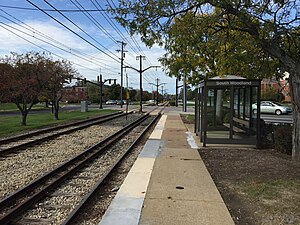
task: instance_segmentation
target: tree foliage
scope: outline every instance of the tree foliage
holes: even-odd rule
[[[189,75],[190,83],[197,83],[205,77],[221,76],[231,74],[237,75],[248,78],[261,78],[276,75],[280,66],[278,61],[271,58],[258,48],[256,44],[247,33],[240,33],[234,30],[225,30],[216,28],[220,22],[214,22],[215,12],[211,15],[195,15],[191,13],[186,13],[185,15],[175,19],[168,32],[168,38],[165,42],[165,48],[168,52],[161,59],[162,64],[166,67],[169,75],[176,75],[181,78],[184,75]],[[188,32],[190,38],[185,38]],[[207,21],[210,21],[211,25],[207,25]]]
[[[197,37],[207,34],[215,37],[220,36],[219,41],[226,40],[226,37],[237,38],[241,35],[244,41],[248,41],[247,47],[252,43],[254,47],[258,46],[264,54],[274,57],[282,62],[286,69],[295,70],[295,64],[300,53],[299,48],[299,27],[295,26],[299,23],[299,1],[258,1],[226,0],[222,1],[208,0],[194,0],[190,1],[182,0],[170,1],[156,0],[148,0],[134,1],[124,0],[120,1],[119,8],[113,10],[119,22],[123,25],[128,27],[132,33],[138,33],[142,35],[142,39],[149,47],[156,43],[168,46],[168,42],[172,39],[174,24],[181,20],[182,28],[187,30],[182,35],[189,43],[185,46],[195,47],[194,43],[197,42]],[[206,51],[216,51],[215,46],[208,45]],[[213,60],[212,56],[209,60]],[[224,49],[227,46],[223,45]],[[198,41],[204,41],[200,39]]]

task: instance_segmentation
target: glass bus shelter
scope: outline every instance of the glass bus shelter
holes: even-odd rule
[[[199,137],[204,147],[208,144],[231,144],[254,145],[258,148],[260,141],[260,107],[257,107],[257,111],[252,109],[253,104],[256,103],[260,106],[260,84],[261,80],[255,79],[247,79],[240,77],[227,75],[223,77],[216,77],[202,81],[199,85],[197,89],[195,113],[195,131]]]

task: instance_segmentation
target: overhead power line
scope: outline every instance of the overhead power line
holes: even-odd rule
[[[110,58],[119,63],[120,61],[112,56],[108,54],[97,46],[86,39],[77,33],[75,32],[67,26],[65,25],[61,22],[48,13],[46,12],[38,6],[33,3],[29,0],[25,0],[29,3],[38,9],[51,18],[61,25],[74,34],[92,46]],[[46,3],[55,9],[57,10],[55,11],[59,13],[63,16],[69,21],[77,27],[87,35],[95,41],[102,46],[102,45],[93,38],[88,34],[72,21],[65,16],[61,13],[53,6],[48,2],[45,0],[44,0]],[[113,55],[115,56],[114,53]]]
[[[117,41],[103,26],[88,12],[86,10],[77,0],[75,0],[75,3],[73,0],[69,0],[79,9],[80,9],[83,14],[98,28],[115,43],[117,43]]]
[[[103,17],[117,33],[129,46],[137,55],[139,53],[120,30],[113,20],[108,16],[107,12],[105,12],[101,5],[95,0],[95,4],[93,0],[90,0],[91,2],[95,7],[95,8],[103,10],[104,11],[100,11],[100,12]],[[110,5],[108,1],[107,3]]]
[[[66,60],[72,62],[73,64],[84,68],[87,69],[94,71],[97,71],[98,73],[98,70],[92,69],[87,67],[80,64],[75,63],[57,54],[52,52],[47,49],[42,47],[31,41],[12,31],[4,26],[0,24],[0,28],[1,27],[6,30],[18,37],[35,46],[42,49],[43,50],[51,54],[52,55],[53,55],[64,60]]]
[[[12,6],[4,5],[0,5],[0,8],[6,8],[15,9],[24,10],[39,11],[39,9],[35,8],[22,7]],[[81,12],[81,10],[71,9],[59,9],[59,11],[64,12]],[[92,12],[107,11],[107,10],[91,9],[86,9],[87,12]],[[43,9],[44,11],[49,12],[54,12],[57,10],[51,9]]]
[[[18,28],[5,23],[0,21],[0,23],[4,24],[4,25],[21,33],[36,39],[53,47],[86,61],[95,65],[99,67],[103,67],[105,64],[94,57],[90,56],[75,49],[73,49],[66,45],[41,32],[37,30],[29,25],[21,21],[15,17],[5,11],[1,9],[0,10],[1,11],[5,13],[5,14],[9,16],[14,19],[11,19],[5,16],[1,15],[0,16],[1,17],[18,26],[22,28],[23,30],[18,29]],[[108,69],[108,70],[113,72],[113,71]]]

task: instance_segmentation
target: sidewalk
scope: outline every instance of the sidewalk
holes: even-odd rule
[[[100,223],[102,225],[176,225],[205,225],[214,225],[218,224],[227,225],[233,225],[234,223],[222,199],[195,146],[196,145],[187,129],[183,123],[178,112],[169,111],[167,115],[163,115],[129,174]]]

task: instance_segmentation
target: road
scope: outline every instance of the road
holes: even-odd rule
[[[293,123],[293,121],[292,114],[285,115],[261,114],[261,119],[268,123],[289,123],[289,124]],[[68,105],[60,107],[60,111],[76,110],[80,110],[80,105]],[[14,112],[0,112],[0,115],[5,116],[19,116],[21,112],[17,111],[12,111]],[[40,110],[32,110],[29,112],[30,114],[43,113],[47,113],[51,112],[51,107],[50,109]],[[106,109],[121,109],[120,105],[107,105],[103,104],[103,108]],[[129,105],[129,110],[136,109],[140,106],[137,105]],[[89,108],[99,108],[99,105],[93,104],[94,105],[89,105]],[[194,107],[188,107],[189,110],[192,114],[194,111]],[[123,105],[123,109],[126,109],[126,105]],[[182,110],[181,106],[178,110]],[[151,110],[151,107],[147,107],[150,108]]]
[[[262,119],[267,123],[289,123],[289,124],[293,123],[293,121],[292,114],[282,115],[263,114],[261,114],[261,119]]]

